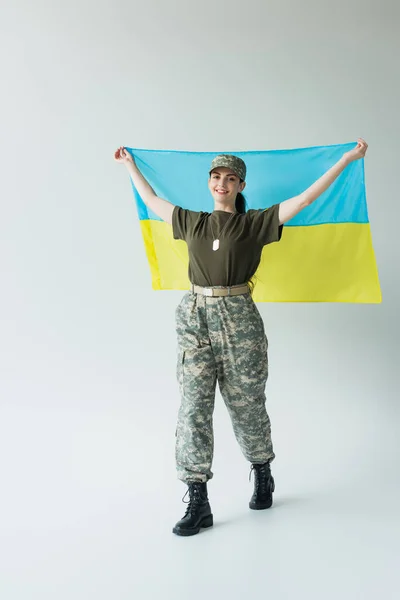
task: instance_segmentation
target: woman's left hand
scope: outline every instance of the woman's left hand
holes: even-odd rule
[[[361,138],[360,138],[356,141],[358,142],[356,147],[349,151],[345,153],[344,154],[343,156],[350,162],[363,158],[364,158],[365,155],[368,147],[368,144]]]

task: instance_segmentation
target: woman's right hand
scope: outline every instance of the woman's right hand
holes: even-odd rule
[[[116,162],[126,164],[130,163],[134,164],[134,160],[131,154],[127,151],[126,151],[124,147],[119,147],[116,151],[114,155],[114,158]]]

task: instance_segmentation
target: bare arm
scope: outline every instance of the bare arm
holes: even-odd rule
[[[291,198],[280,203],[279,208],[279,218],[280,224],[284,224],[298,214],[304,208],[312,203],[326,191],[329,187],[352,161],[364,157],[368,146],[365,141],[360,138],[356,147],[352,150],[344,154],[341,159],[307,189],[297,196]]]
[[[120,147],[115,153],[114,157],[116,161],[125,164],[134,186],[145,204],[158,216],[164,221],[172,225],[172,215],[175,205],[157,196],[152,188],[143,176],[135,163],[131,154],[122,147]]]

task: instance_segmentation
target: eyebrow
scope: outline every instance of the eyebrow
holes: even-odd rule
[[[227,176],[233,176],[238,177],[235,173],[228,173]],[[221,174],[219,171],[215,170],[214,169],[213,174],[218,174],[222,175]]]

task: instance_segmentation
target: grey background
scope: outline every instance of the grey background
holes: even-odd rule
[[[399,248],[398,244],[399,36],[399,3],[363,1],[199,2],[20,1],[2,4],[1,13],[1,249],[0,593],[4,600],[178,598],[263,596],[277,599],[398,598],[399,520],[398,368]],[[183,292],[153,292],[128,176],[123,166],[113,163],[113,151],[120,145],[148,148],[207,151],[287,148],[352,141],[362,135],[370,144],[366,161],[368,207],[383,296],[382,305],[320,304],[259,304],[270,343],[270,377],[267,393],[277,458],[273,466],[277,489],[274,509],[254,514],[246,508],[253,487],[248,481],[248,468],[234,439],[227,413],[218,395],[215,417],[215,479],[208,485],[216,524],[213,530],[186,540],[172,535],[171,527],[182,515],[184,486],[174,478],[174,429],[179,400],[175,378],[174,310]]]

